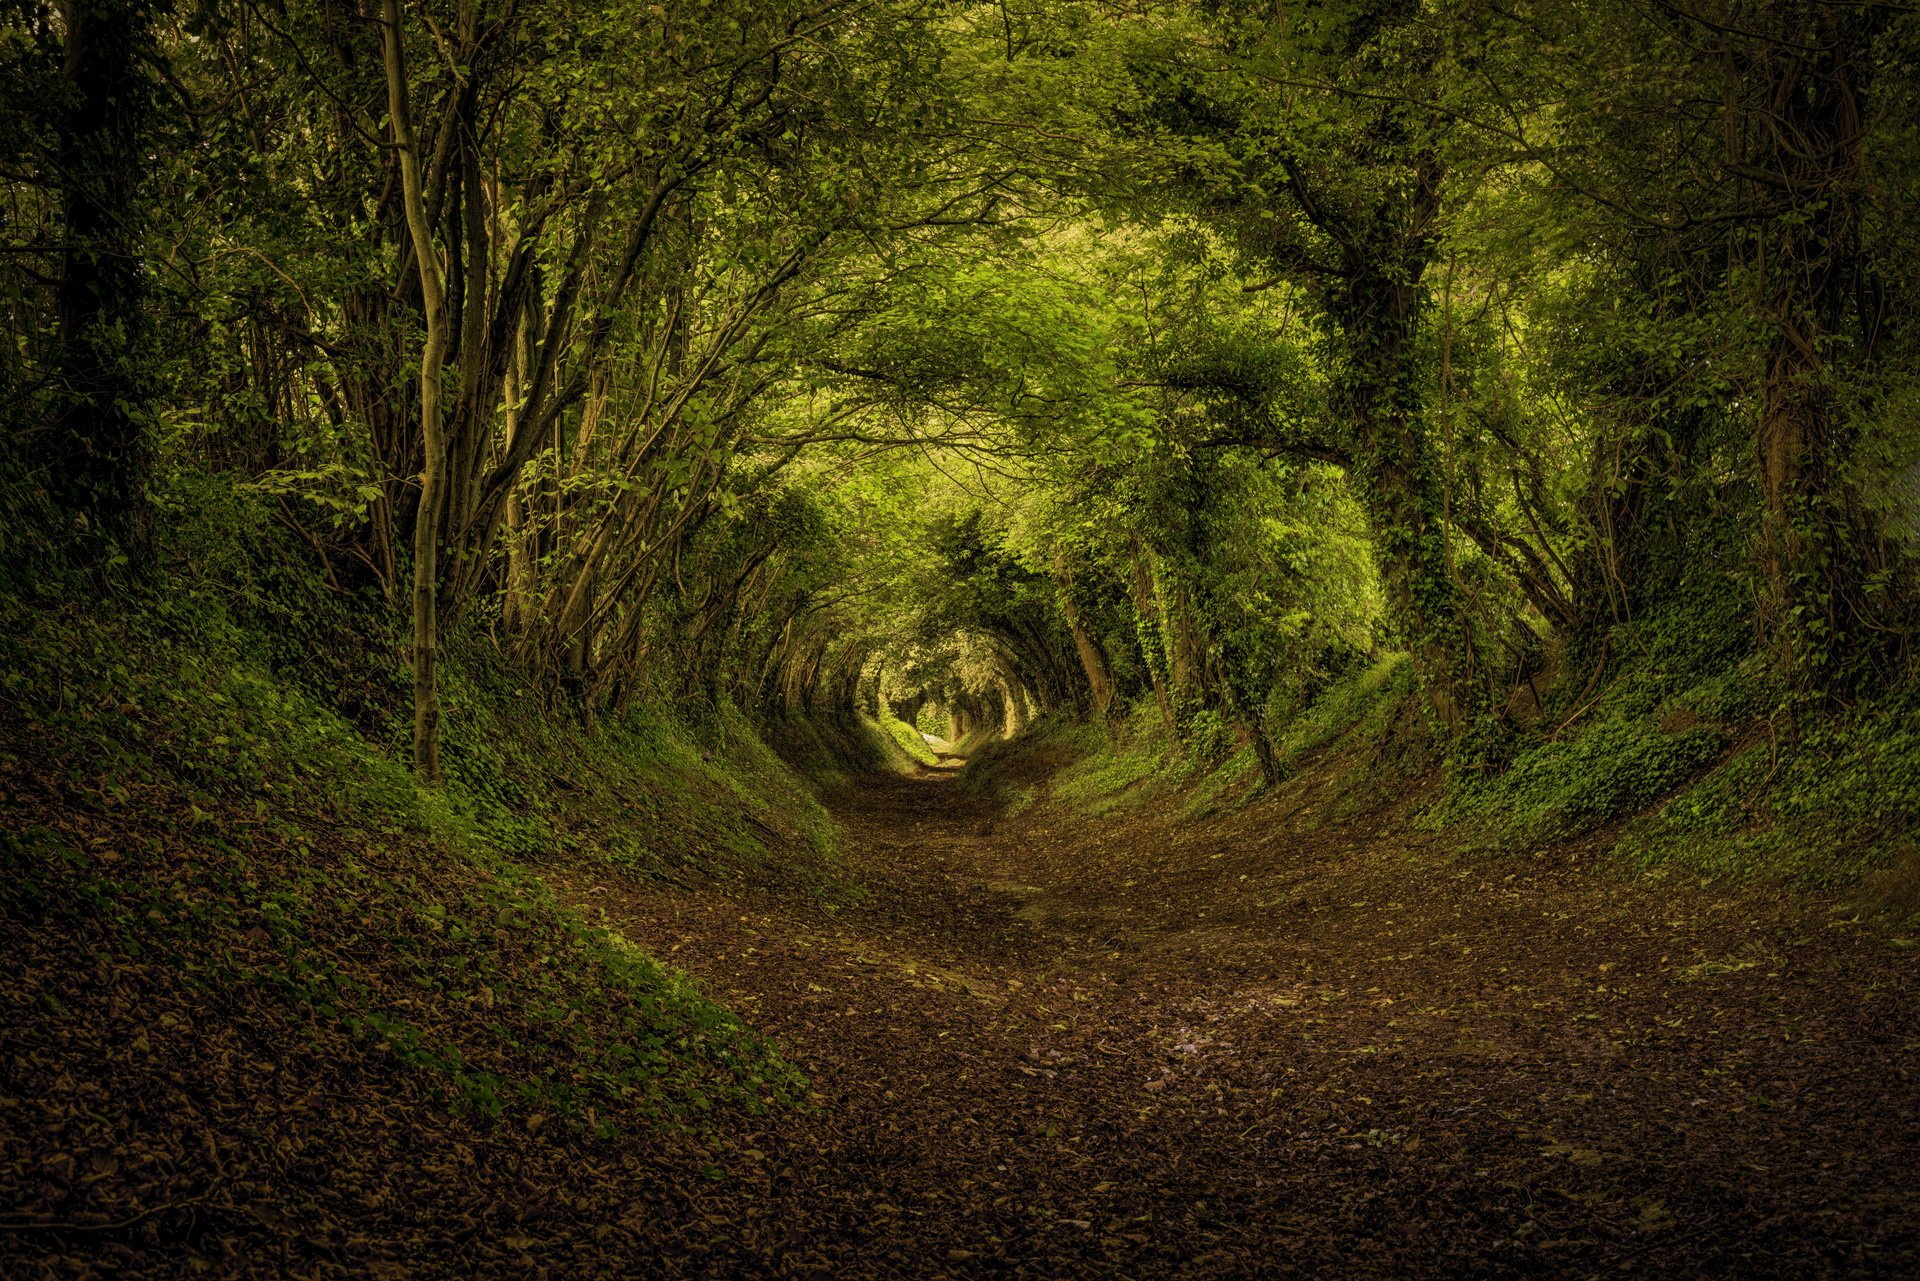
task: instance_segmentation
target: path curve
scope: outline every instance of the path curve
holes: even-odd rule
[[[833,802],[866,903],[842,909],[706,890],[616,887],[594,899],[621,930],[734,1003],[813,1077],[817,1109],[739,1137],[707,1212],[710,1235],[690,1274],[851,1277],[1571,1276],[1788,1277],[1920,1275],[1920,1096],[1915,954],[1824,902],[1787,894],[1650,884],[1587,868],[1580,851],[1498,860],[1450,856],[1385,830],[1294,831],[1270,805],[1212,823],[994,816],[945,773],[869,781]]]

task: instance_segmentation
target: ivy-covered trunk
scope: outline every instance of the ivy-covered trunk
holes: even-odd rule
[[[1453,736],[1473,724],[1484,698],[1446,538],[1439,468],[1422,420],[1421,372],[1414,344],[1428,297],[1422,276],[1432,253],[1431,224],[1439,202],[1437,168],[1428,162],[1414,169],[1412,197],[1404,208],[1383,204],[1364,225],[1349,225],[1343,232],[1347,271],[1327,299],[1341,349],[1335,384],[1336,404],[1350,431],[1351,473],[1367,513],[1390,618],[1412,655],[1416,676],[1438,722]]]
[[[1177,735],[1178,727],[1168,683],[1166,650],[1157,599],[1144,551],[1137,537],[1132,538],[1130,564],[1131,574],[1129,583],[1134,610],[1135,630],[1144,664],[1149,674],[1157,703],[1169,735]]]
[[[1836,402],[1834,369],[1847,307],[1860,276],[1858,176],[1867,126],[1872,37],[1886,16],[1802,3],[1782,10],[1796,48],[1768,50],[1775,74],[1760,79],[1767,101],[1746,123],[1760,141],[1756,165],[1739,171],[1765,191],[1772,216],[1761,224],[1754,248],[1758,310],[1766,326],[1765,372],[1756,438],[1764,498],[1760,559],[1765,586],[1761,620],[1783,672],[1804,684],[1830,686],[1871,643],[1870,608],[1863,594],[1864,531],[1842,477],[1849,452],[1846,418]]]
[[[1380,405],[1362,421],[1354,477],[1367,510],[1389,615],[1412,656],[1416,677],[1439,723],[1451,734],[1463,733],[1477,715],[1484,697],[1475,673],[1469,630],[1464,624],[1461,598],[1451,572],[1441,518],[1441,496],[1434,461],[1418,426],[1402,408]]]

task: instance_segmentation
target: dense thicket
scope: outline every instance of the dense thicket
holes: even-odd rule
[[[591,719],[653,700],[739,705],[761,720],[940,709],[962,736],[1060,709],[1115,724],[1137,702],[1196,760],[1248,749],[1270,780],[1285,770],[1281,728],[1341,681],[1404,652],[1425,713],[1405,725],[1480,783],[1548,746],[1631,673],[1631,714],[1681,735],[1710,720],[1708,747],[1654,751],[1652,795],[1757,739],[1800,738],[1910,679],[1920,524],[1914,309],[1920,300],[1920,25],[1899,5],[1831,0],[1494,4],[1471,0],[1162,4],[773,0],[574,5],[525,0],[14,1],[3,41],[7,344],[0,358],[12,553],[138,567],[157,553],[152,516],[186,474],[223,475],[298,533],[334,587],[404,619],[416,770],[439,778],[442,646],[490,644],[551,702]]]

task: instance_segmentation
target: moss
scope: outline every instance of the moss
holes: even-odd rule
[[[1413,677],[1411,660],[1406,654],[1389,654],[1334,685],[1274,734],[1276,754],[1284,768],[1292,768],[1337,739],[1352,733],[1369,742],[1383,737],[1412,693]]]
[[[936,765],[938,759],[919,729],[883,711],[877,718],[878,725],[911,761],[926,766]]]
[[[958,775],[960,787],[1005,809],[1024,809],[1043,797],[1060,770],[1098,750],[1106,736],[1099,728],[1066,714],[1054,713],[1035,719],[1017,736],[985,744],[968,758]]]
[[[1188,817],[1200,818],[1232,810],[1262,794],[1260,771],[1256,755],[1251,745],[1234,750],[1218,766],[1199,777],[1188,791],[1182,807]]]
[[[921,767],[877,720],[862,714],[841,716],[781,716],[762,728],[763,740],[789,769],[823,790],[843,789],[863,775],[910,773]]]
[[[1069,761],[1052,780],[1052,798],[1078,813],[1093,816],[1139,808],[1166,796],[1174,780],[1188,774],[1185,765],[1168,768],[1177,758],[1156,704],[1146,700],[1134,706],[1111,737],[1087,735],[1086,750]]]
[[[1223,723],[1209,752],[1196,751],[1190,734],[1181,744],[1172,740],[1156,702],[1142,699],[1110,733],[1086,723],[1044,721],[1014,743],[985,752],[961,776],[983,791],[1006,790],[1003,776],[1029,773],[1034,760],[1053,760],[1058,767],[1048,780],[1048,800],[1087,817],[1152,808],[1172,808],[1192,819],[1235,809],[1264,795],[1257,756],[1251,745],[1236,744]],[[1302,768],[1318,753],[1339,743],[1356,758],[1337,771],[1341,792],[1329,801],[1332,811],[1357,814],[1390,798],[1399,781],[1420,774],[1430,763],[1430,737],[1407,726],[1413,706],[1411,665],[1406,655],[1393,653],[1331,685],[1304,710],[1273,727],[1276,752],[1283,773]]]
[[[1496,846],[1522,848],[1580,836],[1619,822],[1616,852],[1628,866],[1650,874],[1781,879],[1817,886],[1841,885],[1895,861],[1920,820],[1920,688],[1911,676],[1845,713],[1796,699],[1755,646],[1746,598],[1716,566],[1733,557],[1704,553],[1675,591],[1644,616],[1608,634],[1605,665],[1592,678],[1573,672],[1547,700],[1539,730],[1514,744],[1507,768],[1456,779],[1430,822],[1468,821]]]
[[[948,755],[965,759],[977,754],[1002,738],[1000,731],[996,727],[982,726],[971,730],[959,740],[948,743],[946,750]]]
[[[1722,752],[1725,735],[1715,727],[1701,727],[1668,732],[1658,722],[1610,718],[1573,737],[1543,743],[1523,754],[1510,769],[1487,782],[1466,787],[1453,801],[1454,816],[1497,818],[1505,836],[1515,843],[1538,844],[1580,835],[1617,818],[1638,812],[1696,776]]]

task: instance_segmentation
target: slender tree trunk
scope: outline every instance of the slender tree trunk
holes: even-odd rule
[[[1674,413],[1661,413],[1662,432],[1655,432],[1642,405],[1657,393],[1658,379],[1652,369],[1618,380],[1612,393],[1626,405],[1627,420],[1594,443],[1587,462],[1588,480],[1581,507],[1588,538],[1570,559],[1568,579],[1573,618],[1566,637],[1578,661],[1602,652],[1607,628],[1632,620],[1643,601],[1659,586],[1648,581],[1653,542],[1649,521],[1658,500],[1655,484],[1673,449],[1666,442],[1685,434]]]
[[[412,651],[414,710],[413,753],[415,772],[436,786],[442,779],[440,756],[441,707],[438,692],[439,623],[438,600],[440,539],[445,505],[446,445],[442,404],[442,379],[448,333],[443,270],[426,211],[418,143],[411,120],[399,0],[383,0],[383,45],[390,121],[402,183],[402,197],[422,295],[425,328],[420,375],[421,428],[425,454],[420,479],[420,499],[413,540]]]
[[[1278,755],[1264,725],[1264,717],[1254,717],[1250,724],[1252,741],[1264,784],[1269,787],[1276,786],[1281,780]]]
[[[536,535],[527,522],[526,503],[517,489],[507,499],[506,522],[509,533],[506,549],[507,561],[506,581],[502,604],[503,621],[510,638],[526,634],[533,624],[532,612],[537,579],[534,567],[535,550],[531,545]]]
[[[508,529],[506,590],[503,594],[503,616],[510,636],[521,637],[532,632],[534,604],[537,589],[536,548],[528,545],[535,536],[530,497],[517,483],[505,496],[505,521]],[[512,440],[520,429],[529,352],[529,323],[524,305],[514,328],[503,390],[503,408],[506,439]]]
[[[1055,560],[1056,583],[1063,610],[1071,631],[1081,665],[1090,689],[1092,705],[1103,721],[1111,718],[1115,694],[1114,682],[1106,657],[1097,641],[1085,624],[1083,614],[1072,594],[1072,578],[1063,552],[1056,551]]]
[[[1160,625],[1158,605],[1150,574],[1137,539],[1133,543],[1131,562],[1132,574],[1131,587],[1142,652],[1160,711],[1169,734],[1177,734],[1177,722],[1165,672],[1164,635]]]

